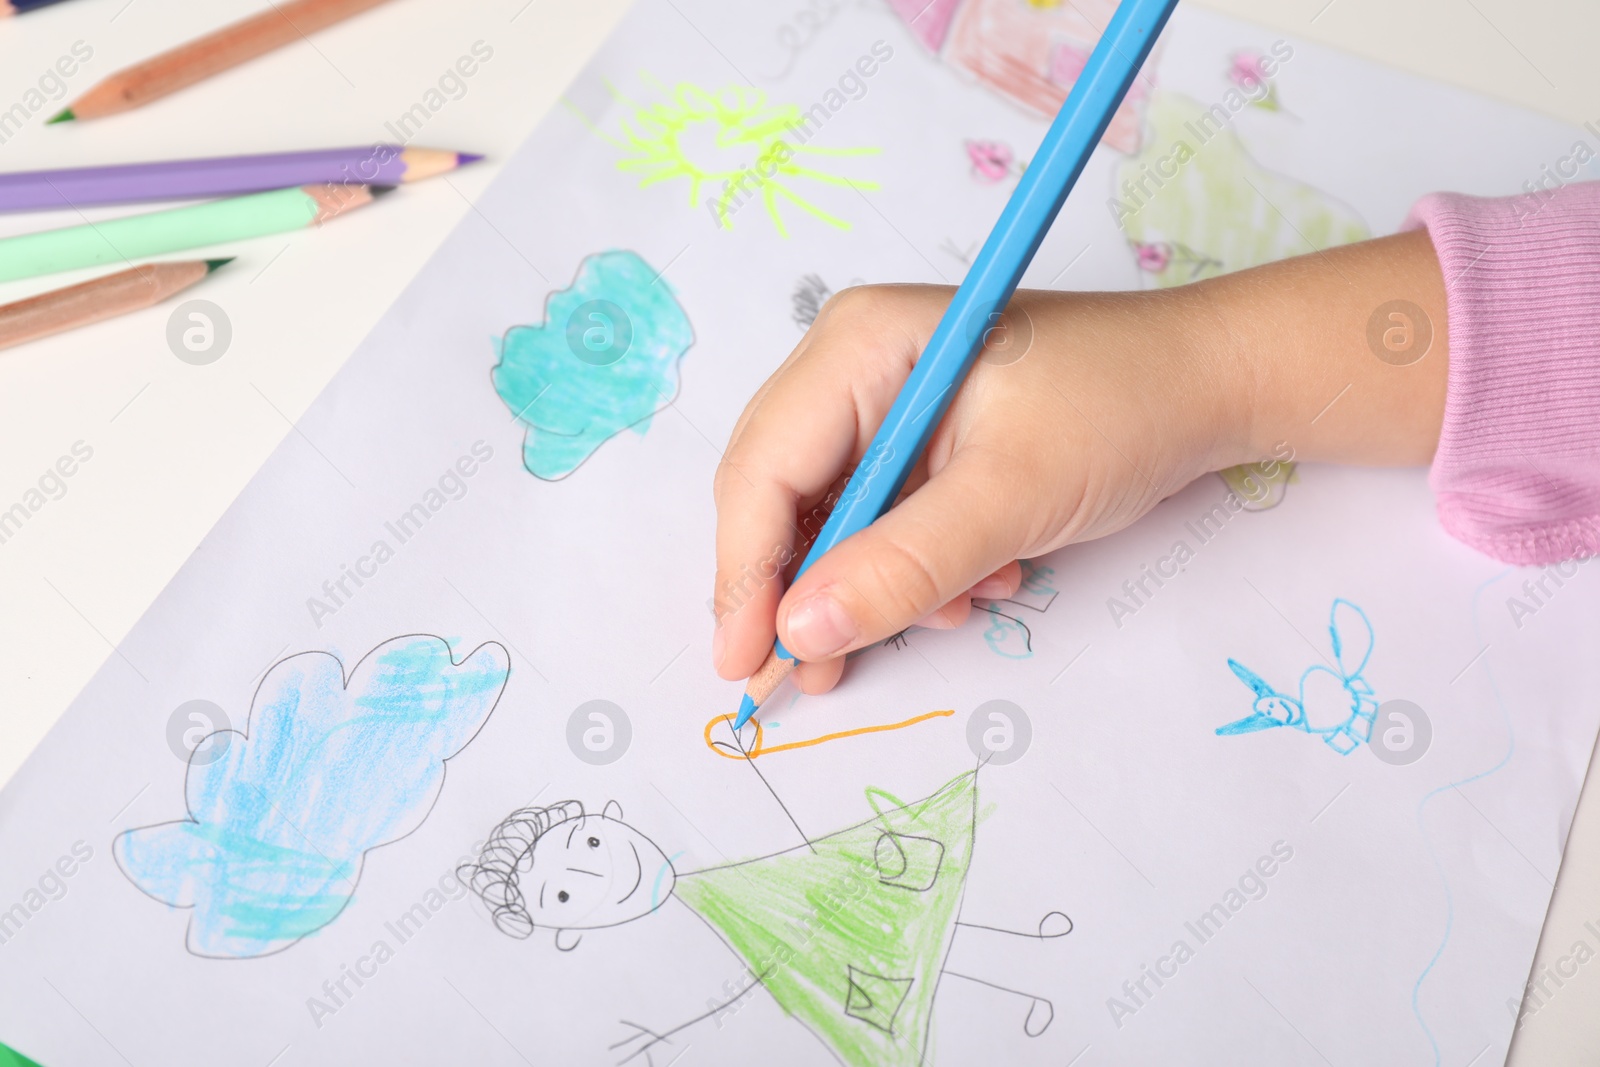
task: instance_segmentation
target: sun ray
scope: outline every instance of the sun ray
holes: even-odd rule
[[[646,188],[660,182],[686,176],[692,179],[696,177],[693,172],[682,168],[675,169],[642,177],[639,184],[641,188]]]
[[[874,146],[867,146],[851,148],[825,148],[802,145],[800,146],[793,146],[792,150],[797,154],[804,153],[817,155],[838,157],[875,155],[880,154],[881,149]]]
[[[689,205],[709,208],[719,228],[732,229],[734,212],[750,199],[759,200],[780,238],[790,236],[779,197],[823,224],[844,231],[852,226],[802,194],[804,183],[831,188],[880,189],[878,183],[821,168],[820,161],[878,154],[876,146],[828,147],[794,144],[804,123],[796,105],[770,102],[761,90],[736,84],[713,90],[684,81],[670,88],[646,71],[639,78],[656,94],[653,102],[633,103],[608,83],[614,97],[632,110],[619,119],[622,140],[599,131],[604,139],[622,152],[617,169],[637,175],[641,189],[686,178]],[[722,158],[700,158],[708,143]],[[794,160],[800,153],[809,153],[811,165],[798,165]]]
[[[859,189],[870,191],[876,191],[880,188],[878,184],[869,180],[853,180],[839,176],[831,175],[808,168],[785,166],[781,173],[809,178],[822,183],[837,186],[849,186]]]
[[[588,129],[613,147],[622,149],[628,146],[609,134],[592,120],[572,101],[564,95],[561,99],[562,105],[581,123]]]
[[[762,195],[763,203],[781,238],[787,238],[788,234],[776,205],[774,196],[775,186],[768,184],[763,189]]]
[[[784,187],[774,184],[769,187],[779,194],[784,196],[804,211],[828,225],[847,232],[853,228],[850,223],[830,214]]]
[[[663,95],[670,95],[670,90],[657,78],[650,72],[645,71],[640,74],[641,79],[649,84]]]
[[[630,107],[639,107],[637,103],[627,96],[625,92],[610,79],[602,77],[602,83],[614,101]]]

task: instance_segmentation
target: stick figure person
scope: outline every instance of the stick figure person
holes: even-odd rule
[[[496,927],[512,937],[527,938],[540,928],[554,931],[556,948],[571,952],[590,933],[640,920],[674,900],[689,908],[745,965],[741,980],[724,984],[725,999],[709,1001],[709,1011],[662,1031],[623,1020],[628,1035],[611,1047],[621,1063],[651,1055],[696,1024],[730,1015],[761,988],[848,1067],[920,1064],[928,1051],[935,993],[944,978],[974,982],[1026,999],[1025,1034],[1039,1036],[1054,1018],[1050,1001],[983,977],[954,972],[945,967],[953,942],[991,938],[1051,941],[1072,931],[1068,915],[1052,910],[1028,933],[962,922],[961,904],[978,822],[977,770],[958,776],[924,799],[907,804],[876,788],[865,792],[873,815],[860,823],[767,856],[681,872],[654,841],[625,821],[615,801],[593,815],[575,800],[515,811],[494,828],[476,863],[462,868],[460,875],[488,907]]]

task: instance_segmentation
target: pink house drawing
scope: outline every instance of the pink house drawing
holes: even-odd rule
[[[935,0],[887,0],[921,44],[942,61],[970,74],[986,87],[1036,115],[1052,119],[1081,72],[1101,31],[1117,8],[1116,0]],[[1151,86],[1150,76],[1155,64],[1153,55],[1111,122],[1102,143],[1130,155],[1140,148],[1143,107]]]

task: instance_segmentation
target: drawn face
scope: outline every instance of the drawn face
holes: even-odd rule
[[[560,929],[595,929],[627,922],[652,912],[672,894],[676,878],[669,861],[659,847],[628,824],[602,814],[589,814],[556,824],[539,837],[532,851],[532,870],[522,878],[521,890],[535,926]]]
[[[1272,719],[1281,725],[1296,725],[1303,718],[1303,714],[1295,702],[1285,697],[1276,695],[1259,698],[1254,705],[1254,711]]]

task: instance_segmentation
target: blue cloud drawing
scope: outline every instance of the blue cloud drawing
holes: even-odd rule
[[[511,327],[497,343],[498,362],[491,375],[494,388],[516,420],[525,427],[524,465],[535,477],[556,481],[572,473],[607,440],[626,429],[645,434],[655,413],[673,401],[679,385],[679,362],[695,340],[690,320],[658,272],[631,250],[596,253],[583,259],[572,286],[549,295],[543,325]]]
[[[356,664],[347,680],[337,656],[316,650],[285,658],[270,669],[256,692],[246,732],[220,731],[226,744],[198,745],[191,757],[185,788],[189,819],[125,831],[115,841],[114,854],[123,873],[144,893],[173,907],[193,908],[186,941],[190,953],[213,958],[252,958],[278,952],[335,920],[353,897],[366,851],[407,836],[424,822],[443,788],[446,761],[467,746],[491,714],[508,679],[509,661],[504,646],[486,642],[457,664],[445,639],[422,634],[386,640]]]

